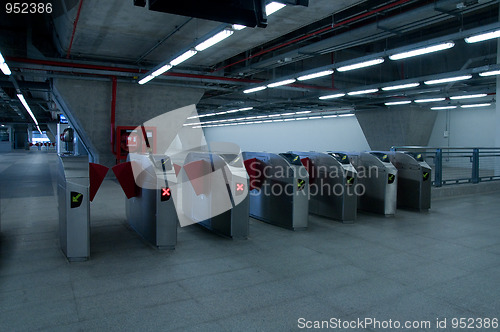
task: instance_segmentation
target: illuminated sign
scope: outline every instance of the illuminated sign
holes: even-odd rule
[[[245,190],[244,189],[245,187],[243,183],[236,183],[236,195],[239,195],[244,194]]]
[[[171,192],[170,188],[163,188],[162,186],[161,191],[161,201],[167,201],[169,200],[171,196]]]
[[[356,178],[349,176],[347,176],[346,179],[346,184],[349,186],[353,184],[354,183],[354,179]]]
[[[428,172],[423,172],[423,180],[425,181],[429,179],[429,177],[430,173]]]
[[[70,196],[71,201],[70,206],[71,208],[75,208],[79,207],[82,203],[83,199],[83,194],[76,192],[71,191]]]
[[[393,174],[389,174],[388,177],[388,183],[390,184],[394,183],[395,179],[395,175]]]
[[[301,179],[298,179],[297,181],[298,189],[299,191],[303,189],[305,185],[305,180]]]

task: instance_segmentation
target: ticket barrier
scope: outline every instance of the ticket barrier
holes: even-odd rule
[[[357,211],[357,197],[355,191],[355,187],[357,183],[357,172],[350,162],[348,156],[342,153],[336,152],[321,153],[317,152],[294,152],[294,153],[300,156],[302,163],[309,173],[309,189],[310,193],[309,204],[309,212],[318,215],[346,223],[352,223],[356,219]]]
[[[187,153],[182,168],[179,169],[178,176],[182,190],[182,212],[187,219],[223,236],[235,239],[244,239],[248,237],[249,231],[249,216],[248,179],[240,153],[219,153],[200,151]]]
[[[98,164],[88,163],[88,156],[77,157],[65,155],[59,156],[57,188],[59,221],[59,234],[61,249],[69,261],[84,261],[90,258],[90,204],[93,200],[109,168]]]
[[[406,152],[396,151],[389,154],[391,161],[398,171],[397,176],[397,207],[412,209],[420,211],[426,211],[430,209],[431,205],[431,167],[425,162],[421,153]]]
[[[278,154],[262,152],[243,152],[243,157],[245,161],[245,166],[250,178],[250,216],[271,224],[294,230],[303,230],[307,228],[308,222],[308,214],[309,176],[306,169],[302,164],[299,156],[293,153],[284,153]]]
[[[90,210],[89,189],[90,185],[89,178],[89,168],[88,157],[80,157],[60,156],[59,162],[57,191],[58,195],[59,227],[59,234],[61,249],[69,261],[84,261],[88,259],[90,255]]]
[[[391,162],[388,154],[384,152],[371,151],[371,152],[352,153],[348,155],[358,174],[358,182],[364,189],[364,193],[358,196],[358,208],[361,210],[389,215],[395,215],[397,200],[397,169]]]
[[[135,182],[129,183],[129,193],[132,186],[134,190],[127,195],[131,197],[126,200],[126,215],[128,224],[145,240],[153,246],[159,249],[174,249],[177,242],[177,232],[178,218],[174,204],[172,199],[168,180],[168,176],[175,174],[171,160],[168,156],[161,155],[133,154],[131,163],[135,176]],[[134,181],[131,168],[127,168],[127,164],[123,164],[122,168],[113,168],[126,193],[127,179]]]

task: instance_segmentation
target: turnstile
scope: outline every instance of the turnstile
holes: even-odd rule
[[[271,224],[294,230],[299,230],[306,229],[308,224],[308,214],[309,176],[298,155],[291,153],[284,153],[278,154],[262,152],[243,152],[243,157],[245,160],[245,165],[250,178],[250,216]]]
[[[398,171],[397,178],[398,178],[397,193],[397,204],[398,208],[406,208],[425,211],[431,208],[431,167],[425,162],[421,153],[417,153],[396,151],[389,155],[392,162]]]
[[[233,238],[247,238],[249,233],[249,216],[248,179],[240,153],[218,153],[198,151],[199,152],[189,152],[185,158],[183,166],[178,175],[182,185],[182,212],[185,217],[218,234]]]
[[[178,218],[171,194],[167,175],[175,176],[175,172],[169,157],[164,155],[156,155],[134,154],[132,158],[133,167],[135,172],[137,187],[137,196],[126,199],[126,215],[129,225],[144,239],[152,245],[160,249],[174,249],[177,242],[177,232]]]
[[[385,215],[394,215],[396,211],[397,197],[397,170],[391,162],[388,154],[384,152],[370,151],[372,152],[365,152],[348,154],[351,161],[358,173],[358,181],[364,190],[358,197],[358,208],[361,210],[384,214]]]
[[[87,260],[90,255],[90,214],[89,191],[89,166],[88,157],[60,156],[57,191],[58,195],[59,225],[59,234],[61,249],[69,261],[80,261]]]
[[[357,184],[357,172],[350,162],[348,156],[342,153],[336,152],[321,153],[317,152],[299,152],[293,151],[292,153],[299,155],[303,164],[309,173],[309,212],[346,223],[352,223],[356,219],[357,211],[357,197],[355,191],[355,187]]]

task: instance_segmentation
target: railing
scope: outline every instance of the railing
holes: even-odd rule
[[[431,166],[434,177],[433,186],[440,187],[444,185],[463,183],[476,183],[489,181],[500,180],[500,148],[439,148],[425,147],[405,146],[391,147],[391,151],[408,151],[417,153],[421,153],[427,163]]]

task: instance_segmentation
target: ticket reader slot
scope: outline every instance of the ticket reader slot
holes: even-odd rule
[[[286,153],[280,154],[260,152],[243,152],[243,156],[247,170],[253,183],[251,181],[250,202],[250,216],[271,224],[293,230],[302,230],[307,228],[308,222],[308,209],[309,175],[301,162],[300,156],[292,153]]]
[[[389,155],[393,164],[398,169],[398,181],[397,204],[398,208],[404,208],[422,211],[426,211],[430,209],[431,205],[431,167],[425,161],[421,153],[417,153],[396,151]]]
[[[388,153],[375,151],[373,152],[364,152],[357,154],[348,154],[358,173],[358,183],[364,187],[364,194],[359,196],[358,201],[358,208],[361,210],[378,213],[386,215],[394,215],[396,211],[397,197],[397,170],[391,162]]]

